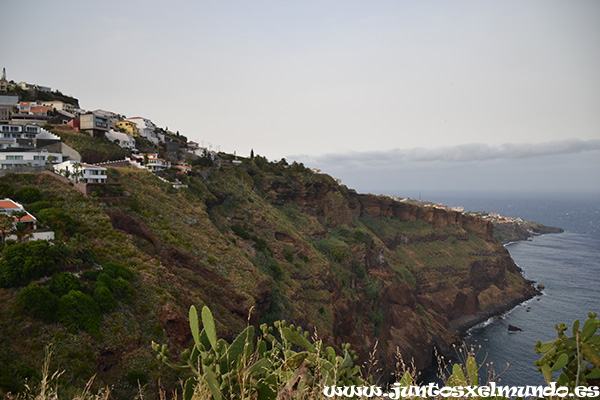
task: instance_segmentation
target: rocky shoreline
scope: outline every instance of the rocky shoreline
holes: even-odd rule
[[[502,223],[498,222],[492,222],[494,229],[494,237],[504,244],[531,239],[533,237],[545,234],[558,233],[564,232],[563,228],[547,226],[539,223],[528,221],[523,221],[521,222],[506,222]]]

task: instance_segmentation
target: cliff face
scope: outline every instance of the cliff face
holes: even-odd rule
[[[123,377],[143,371],[152,383],[159,375],[150,350],[151,340],[167,343],[175,355],[189,344],[191,337],[186,325],[188,306],[208,304],[216,318],[219,337],[231,338],[246,325],[284,319],[315,332],[329,344],[351,343],[365,361],[377,342],[377,355],[384,374],[394,370],[397,349],[407,363],[413,358],[418,369],[429,366],[434,345],[446,352],[465,328],[533,295],[533,287],[520,276],[506,249],[493,238],[493,225],[483,220],[453,212],[395,202],[387,198],[357,193],[337,184],[327,175],[316,175],[301,166],[267,163],[259,158],[250,165],[210,169],[188,177],[180,177],[189,187],[177,191],[148,172],[130,168],[109,168],[109,179],[120,184],[130,197],[121,203],[105,203],[100,199],[85,199],[68,186],[43,175],[9,177],[11,187],[36,186],[57,207],[71,215],[82,233],[76,238],[64,236],[65,244],[91,250],[98,262],[115,261],[134,271],[135,299],[104,315],[100,338],[19,315],[17,324],[0,324],[0,332],[8,345],[0,353],[0,359],[12,372],[17,366],[38,364],[24,349],[40,347],[53,339],[60,363],[80,372],[66,371],[68,378],[85,380],[96,372],[98,385],[111,384],[122,399],[138,390]],[[0,289],[0,298],[4,299],[0,321],[13,321],[17,290]],[[163,385],[170,381],[161,374]]]
[[[531,285],[522,278],[507,251],[494,237],[493,224],[488,221],[456,212],[398,202],[385,197],[362,194],[340,187],[325,178],[299,186],[278,181],[266,188],[274,197],[274,203],[295,203],[304,211],[319,218],[332,232],[338,224],[367,228],[373,236],[362,251],[354,251],[354,261],[363,264],[370,278],[379,287],[379,296],[373,301],[359,289],[357,298],[337,297],[332,298],[335,320],[334,338],[337,343],[350,342],[365,355],[376,339],[380,342],[378,350],[384,368],[394,366],[397,349],[406,361],[414,358],[417,369],[429,366],[434,344],[443,352],[469,327],[511,307],[536,294]],[[360,315],[380,313],[374,328],[355,323]]]

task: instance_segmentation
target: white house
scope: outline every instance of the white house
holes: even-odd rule
[[[160,139],[158,135],[155,133],[156,127],[154,123],[148,119],[141,117],[132,117],[125,120],[135,123],[139,129],[140,135],[155,144],[158,144]],[[164,142],[164,135],[162,139]]]
[[[51,155],[53,158],[53,162],[63,162],[63,155],[60,153],[56,153],[45,150],[15,151],[9,151],[0,151],[0,169],[8,170],[20,167],[43,167]]]
[[[18,223],[26,224],[26,229],[29,234],[29,240],[53,240],[55,236],[53,231],[37,231],[37,221],[35,217],[24,209],[22,205],[8,198],[0,200],[0,213],[6,214],[14,217],[14,227],[16,228]],[[9,235],[4,239],[17,240],[17,235]],[[22,212],[24,215],[12,215],[17,212]]]
[[[159,158],[157,153],[146,153],[144,154],[132,154],[130,158],[130,163],[138,166],[142,168],[146,168],[154,172],[162,171],[167,169],[171,167],[171,162],[164,159]],[[144,163],[147,161],[145,165]]]
[[[131,150],[136,150],[136,143],[134,137],[131,136],[124,133],[111,130],[109,130],[105,135],[107,139],[119,145],[120,147]]]
[[[24,82],[20,82],[16,85],[19,86],[21,89],[26,90],[36,90],[44,92],[50,92],[53,90],[49,87],[47,87],[35,84],[31,84]]]
[[[12,216],[17,212],[22,212],[25,214],[19,217],[14,215],[14,224],[20,223],[24,223],[28,225],[29,229],[36,229],[36,218],[24,209],[22,205],[8,198],[4,198],[6,199],[0,200],[0,213],[6,214]]]
[[[81,183],[106,183],[107,179],[106,168],[70,160],[54,165],[54,171],[74,182]]]
[[[60,137],[36,125],[22,125],[0,124],[0,149],[15,148],[35,148],[34,141],[40,143],[43,141],[47,143],[50,142],[60,142]]]
[[[63,111],[71,113],[75,113],[75,108],[73,105],[57,100],[53,100],[49,101],[45,101],[41,103],[43,104],[41,105],[51,107],[55,110],[58,111]]]

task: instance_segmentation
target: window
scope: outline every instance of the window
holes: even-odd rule
[[[23,160],[23,156],[22,155],[18,156],[20,155],[7,155],[6,158],[6,160]]]
[[[34,156],[34,160],[45,160],[45,156]]]

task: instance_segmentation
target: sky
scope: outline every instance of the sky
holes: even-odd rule
[[[8,80],[41,84],[78,98],[84,110],[104,109],[130,116],[142,116],[214,149],[247,156],[251,149],[271,160],[298,161],[342,179],[343,183],[361,192],[401,194],[421,190],[576,191],[600,192],[600,2],[593,0],[425,0],[181,1],[106,1],[95,3],[65,0],[47,1],[4,1],[0,29],[0,67],[6,67]]]

